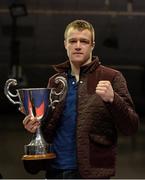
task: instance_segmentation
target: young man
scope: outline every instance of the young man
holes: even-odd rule
[[[42,126],[42,131],[46,140],[53,143],[53,148],[56,154],[56,158],[52,161],[50,166],[47,168],[46,177],[49,178],[102,178],[109,178],[115,175],[115,164],[117,141],[117,131],[120,130],[125,135],[133,135],[138,129],[139,118],[134,109],[134,106],[130,95],[127,88],[126,82],[122,74],[118,71],[101,65],[99,61],[98,57],[92,57],[92,52],[95,45],[95,34],[93,26],[88,22],[84,20],[76,20],[67,25],[64,35],[64,44],[69,60],[61,64],[53,66],[57,73],[49,79],[48,87],[52,88],[54,84],[54,78],[61,75],[67,79],[68,87],[67,94],[64,101],[57,104],[55,109],[51,113]],[[25,128],[32,133],[35,132],[40,123],[34,118],[29,115],[24,119],[23,123]]]

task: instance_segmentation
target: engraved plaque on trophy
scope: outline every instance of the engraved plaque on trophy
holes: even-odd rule
[[[55,108],[55,104],[56,104],[63,100],[66,94],[67,90],[67,82],[65,78],[61,76],[57,76],[55,79],[55,83],[58,84],[58,83],[62,83],[62,87],[60,92],[56,92],[55,88],[50,88],[52,89],[46,88],[24,88],[16,89],[16,94],[13,94],[10,90],[11,85],[12,86],[14,87],[18,84],[17,83],[16,79],[8,79],[5,84],[4,91],[4,92],[6,96],[13,104],[18,104],[20,107],[23,106],[25,115],[29,115],[29,114],[37,118],[40,122],[41,123],[46,117],[49,112],[50,108]],[[24,154],[22,158],[22,160],[31,160],[48,159],[52,159],[56,157],[55,153],[52,150],[52,144],[48,144],[45,140],[41,132],[41,128],[39,127],[38,127],[35,134],[32,139],[30,143],[28,145],[24,145]],[[15,98],[19,99],[17,101],[13,100]],[[55,96],[55,99],[53,99],[53,96]]]

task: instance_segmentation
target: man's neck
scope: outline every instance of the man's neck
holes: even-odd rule
[[[77,64],[75,64],[71,63],[71,73],[74,77],[75,76],[77,83],[79,81],[80,71],[80,69],[81,65]],[[83,66],[91,62],[92,61],[91,58],[92,60],[91,56],[88,61],[84,64],[81,66]]]
[[[73,64],[71,64],[71,75],[75,76],[77,83],[79,80],[80,70],[80,66],[76,66]]]

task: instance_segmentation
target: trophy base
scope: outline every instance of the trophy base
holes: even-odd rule
[[[48,159],[52,159],[56,158],[56,157],[55,153],[48,153],[46,154],[41,154],[35,155],[37,154],[33,155],[23,155],[22,160],[37,160]]]

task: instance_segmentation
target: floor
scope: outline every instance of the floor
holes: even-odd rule
[[[0,172],[4,179],[31,179],[43,178],[44,180],[44,172],[41,172],[35,175],[32,175],[26,172],[23,167],[23,164],[21,160],[23,153],[23,146],[29,142],[31,138],[30,134],[24,130],[22,123],[23,115],[19,114],[19,112],[15,113],[2,113],[0,116],[0,144],[1,142],[0,149]],[[135,136],[131,138],[123,137],[119,136],[119,141],[117,165],[117,169],[116,176],[113,178],[124,179],[130,178],[132,179],[136,179],[145,178],[145,126],[142,119],[142,122],[138,132]]]

